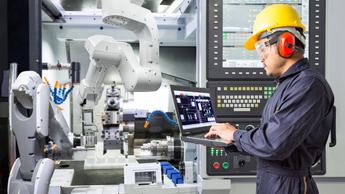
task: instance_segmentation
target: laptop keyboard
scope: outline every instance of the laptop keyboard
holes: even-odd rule
[[[204,137],[205,133],[203,134],[198,134],[191,136],[197,138],[201,138],[211,140],[220,140],[221,138],[215,136],[206,138]]]

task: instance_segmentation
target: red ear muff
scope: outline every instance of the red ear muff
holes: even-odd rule
[[[288,58],[292,56],[294,54],[295,50],[295,38],[293,34],[289,32],[283,32],[279,37],[277,42],[278,52],[280,56],[284,58]]]

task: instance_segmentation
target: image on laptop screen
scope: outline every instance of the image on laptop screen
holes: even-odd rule
[[[174,96],[176,100],[177,115],[181,121],[182,129],[185,130],[202,127],[210,126],[216,123],[215,116],[212,105],[210,93],[206,93],[190,91],[182,91],[176,90],[172,92],[174,92]]]

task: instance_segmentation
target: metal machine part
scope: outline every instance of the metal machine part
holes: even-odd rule
[[[73,146],[74,148],[78,147],[89,148],[94,148],[97,143],[97,136],[95,134],[85,135],[79,134],[75,134],[73,137]]]
[[[176,160],[180,161],[182,156],[181,151],[182,153],[183,147],[179,138],[176,138],[168,136],[167,135],[166,140],[152,140],[151,142],[143,144],[140,149],[140,153],[136,156],[139,158],[144,158],[148,157],[157,159],[158,160],[168,160],[168,161],[172,160]]]
[[[78,62],[72,62],[70,63],[59,63],[55,64],[47,63],[42,63],[42,69],[45,70],[69,70],[70,76],[72,80],[72,83],[79,83],[80,81],[80,63]]]
[[[13,106],[9,106],[9,127],[8,138],[9,144],[8,148],[9,158],[9,169],[15,161],[17,156],[16,153],[16,140],[14,135],[13,132],[11,118],[12,120],[12,110]],[[13,97],[12,88],[17,77],[18,65],[17,63],[11,63],[10,65],[9,84],[9,104],[13,104]]]
[[[114,81],[110,88],[107,89],[106,92],[105,106],[105,110],[120,110],[120,100],[121,92],[119,88],[116,88],[116,84]]]
[[[84,136],[95,136],[95,134],[98,130],[96,125],[94,123],[94,114],[92,109],[82,109],[82,132]]]
[[[106,96],[104,104],[105,110],[102,116],[102,120],[103,128],[101,137],[102,137],[104,144],[104,153],[109,149],[118,149],[123,150],[124,146],[125,139],[123,131],[129,132],[127,125],[123,125],[123,113],[121,109],[120,110],[121,93],[120,89],[116,87],[115,81],[106,91]]]

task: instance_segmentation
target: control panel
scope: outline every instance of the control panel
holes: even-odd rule
[[[238,152],[236,152],[236,149],[227,148],[227,150],[222,149],[218,148],[208,147],[207,150],[207,174],[210,176],[238,175],[256,175],[256,161],[255,157]],[[259,127],[260,123],[259,119],[255,119],[251,121],[232,121],[234,122],[224,120],[220,120],[220,122],[228,122],[232,124],[237,128],[243,130],[251,130],[257,127]]]
[[[305,57],[309,59],[310,65],[325,76],[325,69],[325,0],[213,0],[207,2],[207,25],[206,42],[207,54],[206,58],[207,62],[206,69],[207,87],[212,90],[212,97],[214,104],[217,122],[227,122],[238,125],[241,130],[248,130],[259,125],[262,112],[265,105],[276,89],[276,84],[273,78],[267,76],[256,51],[249,51],[245,49],[243,45],[246,39],[252,35],[252,28],[256,15],[268,5],[279,3],[288,4],[295,8],[301,17],[303,23],[306,27],[305,35],[306,39]],[[214,148],[207,148],[207,174],[211,176],[242,175],[250,175],[255,174],[256,164],[255,158],[250,156],[241,154],[237,152],[227,152]],[[321,158],[312,168],[313,174],[325,174],[325,153]]]
[[[255,81],[257,82],[249,81],[213,81],[207,83],[207,87],[212,89],[212,97],[214,100],[215,108],[217,117],[260,117],[262,113],[264,107],[267,101],[271,96],[274,92],[276,88],[276,83],[273,81]]]
[[[206,155],[207,161],[207,174],[210,176],[225,176],[248,175],[256,175],[256,158],[252,156],[239,152],[237,152],[235,145],[234,147],[225,149],[211,147],[207,147],[207,151]],[[218,118],[216,122],[225,123],[230,123],[236,127],[237,129],[249,131],[260,126],[260,118],[242,118],[236,119],[222,118]],[[311,171],[313,175],[320,175],[324,174],[326,169],[325,162],[325,153],[324,151],[321,157],[312,167]]]

